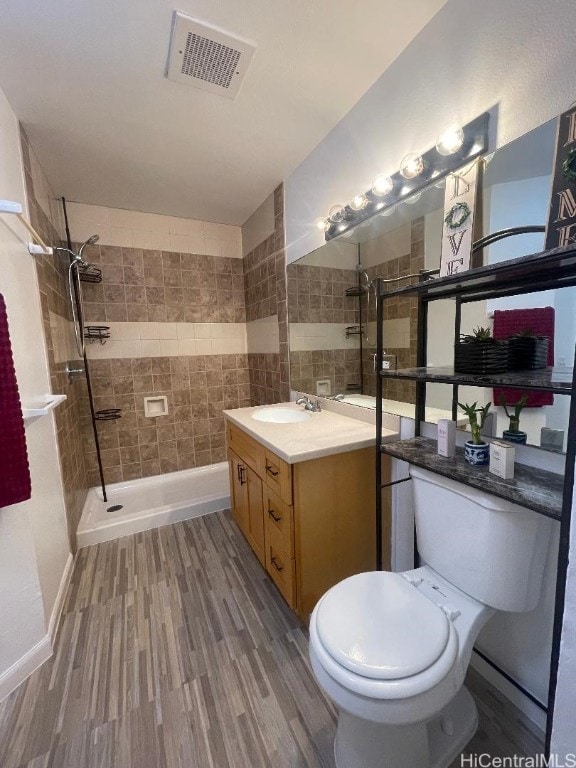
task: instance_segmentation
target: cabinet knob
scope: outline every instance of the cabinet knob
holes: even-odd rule
[[[274,510],[270,509],[268,509],[268,516],[272,518],[275,522],[279,522],[282,520],[282,516],[277,516],[274,514]]]
[[[246,484],[246,480],[244,475],[245,469],[242,465],[238,464],[238,479],[240,483],[240,485]]]
[[[266,465],[266,472],[272,476],[277,477],[279,473],[279,471],[274,469],[272,465]]]

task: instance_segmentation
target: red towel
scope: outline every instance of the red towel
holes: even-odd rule
[[[554,366],[554,340],[555,310],[551,307],[505,310],[494,310],[493,337],[497,339],[505,339],[514,334],[529,330],[535,335],[544,336],[549,339],[547,366]],[[495,389],[493,393],[494,405],[500,405],[500,393],[504,393],[506,405],[512,405],[519,401],[523,394],[528,395],[527,407],[538,407],[546,405],[552,405],[554,401],[553,393],[547,392],[529,391],[524,393],[520,390],[512,389]]]
[[[0,508],[26,500],[31,497],[31,483],[26,444],[24,423],[13,361],[5,303],[0,294]]]

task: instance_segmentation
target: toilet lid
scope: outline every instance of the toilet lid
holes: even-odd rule
[[[316,615],[316,625],[319,638],[325,649],[338,664],[359,675],[375,679],[390,680],[409,677],[425,670],[438,660],[446,647],[449,636],[449,621],[445,613],[397,573],[385,572],[369,572],[350,577],[329,590],[319,603]]]

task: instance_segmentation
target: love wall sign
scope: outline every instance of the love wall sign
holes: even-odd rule
[[[546,250],[564,246],[576,246],[576,106],[559,116],[551,200],[546,233]]]
[[[469,269],[471,256],[474,216],[474,209],[477,189],[478,171],[478,165],[477,161],[447,176],[446,182],[440,277],[450,276]]]

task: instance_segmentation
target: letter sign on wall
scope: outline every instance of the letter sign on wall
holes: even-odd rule
[[[576,246],[576,106],[559,116],[551,201],[546,234],[546,250],[564,246]]]
[[[441,277],[452,275],[468,270],[470,266],[474,216],[474,209],[477,187],[478,166],[476,162],[447,176],[444,207],[444,217],[440,273]]]

